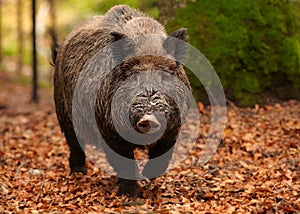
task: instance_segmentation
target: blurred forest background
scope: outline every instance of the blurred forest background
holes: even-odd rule
[[[239,105],[246,106],[268,102],[292,99],[300,99],[300,1],[296,0],[160,0],[127,0],[123,1],[119,0],[114,1],[108,0],[66,0],[62,1],[54,0],[37,0],[37,8],[36,19],[39,87],[52,88],[52,81],[53,69],[50,64],[51,58],[49,29],[54,28],[60,41],[77,25],[82,21],[95,15],[102,15],[112,6],[118,4],[127,4],[146,12],[165,25],[169,33],[177,28],[186,27],[190,38],[189,42],[203,53],[215,68],[222,82],[227,98]],[[4,74],[21,84],[30,84],[32,73],[31,8],[32,0],[0,0],[0,79]],[[194,95],[200,100],[205,98],[201,83],[189,74],[194,91]]]

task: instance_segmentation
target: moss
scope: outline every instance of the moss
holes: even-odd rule
[[[167,27],[168,31],[172,31],[176,28],[187,26],[190,38],[190,43],[201,51],[210,61],[216,70],[227,93],[226,96],[231,99],[242,105],[247,104],[252,105],[262,101],[265,94],[270,92],[277,85],[285,85],[288,81],[293,85],[286,90],[294,90],[300,87],[300,57],[299,38],[300,32],[296,20],[296,11],[300,11],[295,9],[298,6],[287,0],[267,0],[263,1],[259,0],[233,0],[229,1],[217,0],[208,0],[206,1],[198,0],[193,2],[189,2],[185,8],[179,9],[176,16],[168,23]],[[199,85],[198,81],[191,80],[195,95],[196,93],[202,94],[201,89],[197,92]],[[279,73],[283,75],[273,75]]]

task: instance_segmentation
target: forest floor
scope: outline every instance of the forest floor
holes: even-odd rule
[[[39,105],[30,103],[31,86],[16,84],[1,76],[0,89],[0,213],[179,213],[300,213],[300,102],[292,100],[285,102],[251,108],[240,108],[230,104],[227,109],[227,121],[221,143],[216,152],[207,163],[202,166],[190,166],[189,160],[199,158],[200,150],[196,145],[207,137],[210,125],[209,120],[203,120],[200,125],[200,134],[195,147],[190,153],[186,160],[162,176],[152,181],[141,181],[142,187],[139,192],[139,199],[116,195],[116,184],[117,178],[109,175],[88,161],[88,174],[84,176],[80,174],[70,175],[68,161],[69,151],[63,135],[60,130],[55,113],[52,92],[49,88],[39,90],[40,100]],[[210,113],[209,107],[204,107],[199,103],[201,117],[209,119]]]

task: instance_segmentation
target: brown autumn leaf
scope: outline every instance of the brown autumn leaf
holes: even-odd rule
[[[31,91],[30,87],[1,82],[0,109],[0,211],[6,213],[225,213],[295,213],[300,212],[300,158],[300,101],[292,101],[263,106],[257,105],[253,108],[240,108],[232,105],[228,106],[227,121],[222,141],[217,151],[206,164],[198,166],[195,164],[199,158],[210,129],[210,107],[206,107],[201,103],[197,103],[201,117],[199,137],[188,157],[173,169],[152,181],[147,180],[141,182],[143,187],[140,191],[140,197],[135,199],[124,196],[117,196],[115,184],[118,178],[106,174],[99,168],[88,161],[88,174],[84,176],[80,174],[69,176],[68,156],[69,152],[67,145],[58,125],[53,104],[52,92],[44,89],[40,89],[40,105],[30,104],[29,99],[25,94],[29,95]],[[184,132],[187,137],[198,128],[190,125]],[[138,152],[136,157],[143,158],[143,154]]]

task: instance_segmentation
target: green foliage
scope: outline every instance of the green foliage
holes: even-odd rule
[[[134,8],[137,8],[145,12],[155,18],[158,18],[158,11],[157,4],[157,0],[149,0],[145,1],[137,0],[117,0],[113,1],[109,0],[102,0],[104,1],[100,1],[98,5],[95,7],[96,11],[106,12],[108,10],[113,6],[120,4],[126,4]]]
[[[216,70],[221,80],[228,98],[238,102],[241,105],[250,105],[263,102],[263,97],[265,93],[270,92],[280,98],[300,98],[300,52],[299,27],[297,23],[296,11],[300,12],[299,8],[296,10],[295,4],[288,0],[233,0],[229,1],[219,0],[197,0],[189,3],[186,7],[179,10],[175,18],[169,22],[167,27],[170,31],[180,27],[187,27],[189,32],[190,39],[190,43],[199,49],[210,61]],[[278,87],[287,86],[285,94],[277,92]],[[199,82],[192,81],[194,87],[199,87]],[[290,97],[295,95],[299,97]],[[200,91],[197,93],[204,93]]]

